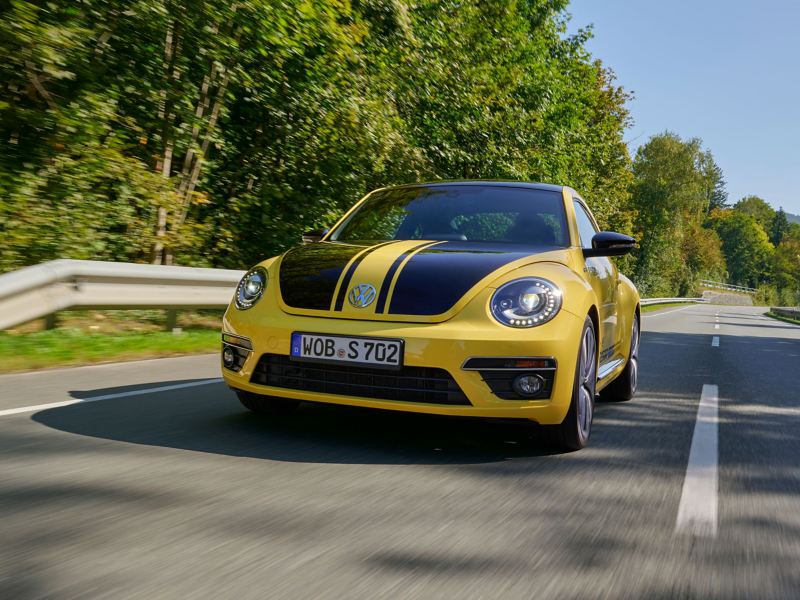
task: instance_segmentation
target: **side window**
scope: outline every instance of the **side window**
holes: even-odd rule
[[[582,204],[578,201],[574,201],[574,205],[577,223],[580,237],[581,247],[586,248],[591,248],[592,244],[591,241],[597,230]]]

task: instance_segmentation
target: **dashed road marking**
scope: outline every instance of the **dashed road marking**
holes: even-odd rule
[[[716,323],[714,328],[717,329],[719,329],[720,328],[719,323]]]
[[[713,336],[711,344],[712,347],[719,347],[720,343],[720,339],[719,336]]]
[[[77,404],[101,401],[133,396],[163,392],[199,386],[213,384],[221,382],[222,378],[217,378],[198,381],[191,381],[185,383],[133,390],[97,396],[81,399],[74,399],[58,402],[0,410],[0,417],[48,409],[62,407]]]
[[[719,392],[717,385],[703,385],[691,446],[675,527],[675,534],[687,534],[699,537],[716,537],[718,522],[718,401]]]

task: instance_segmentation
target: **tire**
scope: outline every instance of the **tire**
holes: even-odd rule
[[[600,398],[604,401],[613,402],[618,402],[627,401],[633,398],[637,389],[639,372],[638,361],[640,342],[640,325],[638,315],[634,315],[631,337],[631,346],[627,364],[618,377],[611,382],[600,394]]]
[[[290,415],[296,410],[301,401],[256,394],[240,390],[236,390],[237,397],[244,407],[255,413],[275,417],[285,417]]]
[[[550,445],[560,450],[573,451],[584,448],[588,443],[591,432],[597,377],[597,346],[595,329],[592,320],[587,316],[582,330],[575,371],[571,403],[566,416],[561,424],[543,427],[545,436]]]

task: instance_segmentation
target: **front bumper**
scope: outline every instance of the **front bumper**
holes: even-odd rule
[[[558,424],[565,418],[571,398],[578,347],[583,320],[563,309],[556,318],[542,326],[527,330],[512,329],[496,324],[486,317],[470,319],[456,318],[442,323],[428,324],[364,321],[289,315],[278,311],[269,311],[267,319],[260,310],[239,311],[232,308],[226,313],[222,332],[247,338],[252,345],[252,351],[244,353],[241,371],[222,368],[225,381],[231,388],[262,394],[308,401],[443,415],[528,419],[544,424]],[[460,406],[378,399],[298,390],[253,383],[251,378],[258,361],[265,353],[289,356],[291,334],[296,331],[357,336],[401,338],[405,341],[404,366],[442,368],[450,374],[469,400],[470,406]],[[479,372],[462,368],[467,359],[475,357],[546,357],[554,359],[557,365],[549,399],[538,400],[506,400],[493,393]]]

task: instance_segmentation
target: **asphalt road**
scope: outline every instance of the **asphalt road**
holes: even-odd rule
[[[0,376],[0,598],[603,598],[799,598],[800,586],[800,328],[762,317],[763,308],[693,306],[644,315],[640,393],[629,403],[598,405],[590,448],[571,454],[551,454],[523,426],[305,404],[291,420],[273,422],[245,411],[218,378],[215,355]]]

